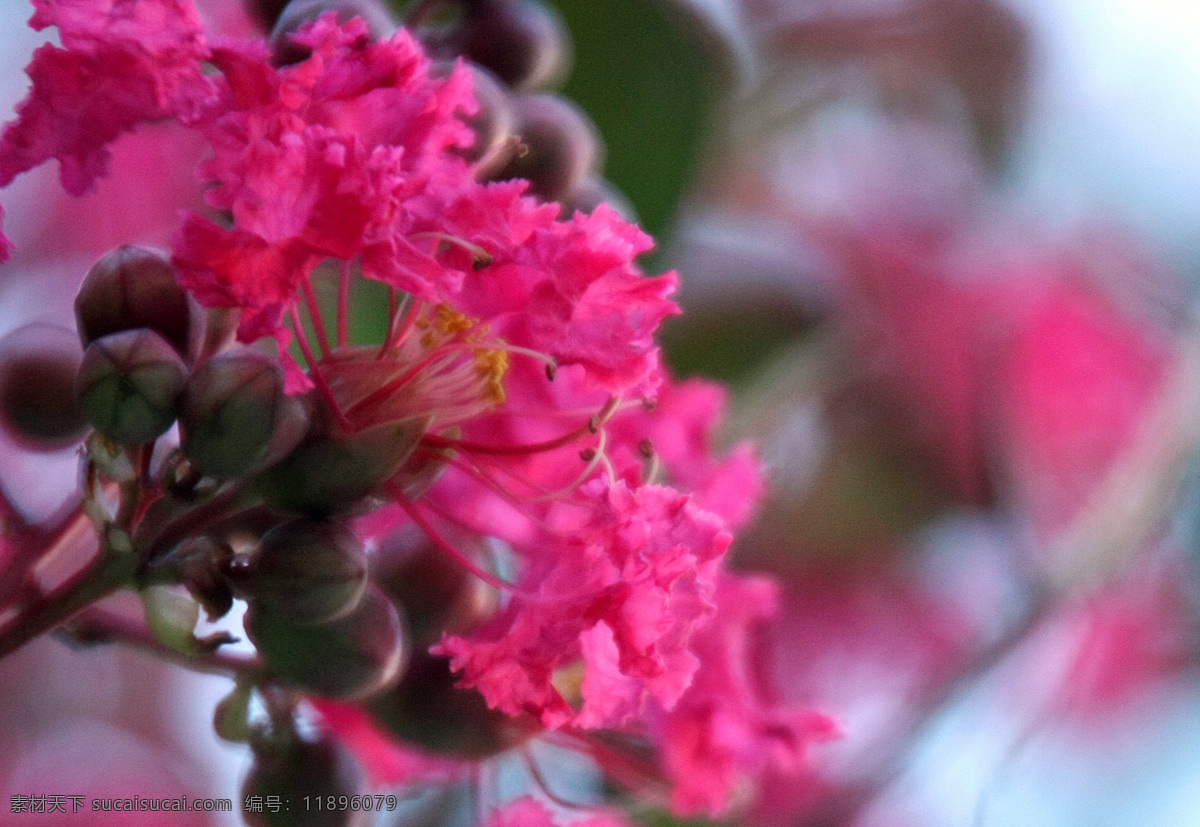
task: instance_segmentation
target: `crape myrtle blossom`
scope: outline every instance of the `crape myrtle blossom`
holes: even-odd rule
[[[274,340],[288,393],[303,399],[310,430],[292,440],[282,463],[300,484],[258,465],[248,471],[269,506],[325,519],[330,512],[353,511],[357,539],[372,549],[397,532],[418,529],[430,544],[500,592],[498,608],[472,628],[449,630],[430,652],[449,661],[461,687],[477,691],[492,709],[523,720],[530,731],[620,728],[651,738],[663,751],[663,775],[678,783],[708,772],[713,786],[676,795],[678,810],[724,812],[738,782],[770,768],[797,769],[805,744],[832,732],[827,719],[744,698],[742,628],[769,615],[770,599],[750,609],[739,594],[771,591],[765,581],[743,580],[721,570],[731,530],[748,518],[761,487],[754,454],[744,447],[717,459],[709,446],[723,400],[712,385],[672,382],[661,366],[653,336],[662,319],[675,313],[673,274],[648,278],[633,262],[652,240],[605,206],[571,216],[526,194],[524,181],[480,184],[463,152],[473,138],[465,119],[476,110],[468,72],[461,65],[436,73],[409,32],[373,43],[364,22],[325,15],[295,37],[312,56],[291,66],[273,66],[265,43],[208,35],[192,4],[180,0],[35,0],[34,28],[58,27],[61,45],[42,45],[29,68],[32,91],[0,138],[0,183],[55,158],[68,193],[85,194],[109,171],[111,143],[129,131],[170,124],[203,137],[210,151],[196,172],[210,213],[182,212],[170,259],[180,285],[212,312],[196,374],[224,348],[221,326],[234,318],[241,343]],[[433,760],[407,763],[379,744],[357,706],[321,701],[326,725],[364,758],[373,775],[397,782],[458,772]],[[383,339],[364,344],[350,333],[351,307],[365,281],[383,285],[389,314]],[[344,495],[328,467],[302,459],[332,445],[367,463]],[[493,818],[496,824],[551,822],[535,802],[517,802]],[[455,545],[462,534],[492,537],[486,560]],[[269,612],[253,605],[259,643],[270,640]],[[117,515],[136,522],[155,510],[143,502]],[[144,552],[162,556],[160,536]]]

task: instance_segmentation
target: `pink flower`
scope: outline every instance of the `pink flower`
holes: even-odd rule
[[[849,243],[848,322],[865,358],[879,370],[882,390],[904,401],[964,498],[978,502],[994,493],[1012,496],[1043,539],[1074,517],[1135,432],[1161,386],[1168,360],[1169,330],[1114,306],[1090,280],[1081,251],[1048,249],[1022,250],[1010,241],[1009,252],[997,254],[993,241],[967,235],[939,241],[881,236]]]
[[[718,704],[717,694],[743,690],[742,629],[760,616],[731,596],[715,618],[729,525],[746,520],[761,489],[756,459],[744,445],[723,459],[712,455],[712,434],[724,399],[704,383],[671,384],[653,337],[662,320],[676,312],[674,273],[647,278],[635,261],[652,239],[606,207],[568,217],[525,193],[524,181],[482,185],[458,152],[472,137],[463,120],[476,107],[462,67],[439,79],[409,33],[373,43],[364,23],[324,16],[301,33],[312,58],[284,68],[271,66],[264,43],[206,37],[191,6],[179,0],[119,0],[52,4],[45,0],[34,21],[60,27],[64,48],[46,47],[35,60],[34,89],[0,147],[5,180],[54,156],[61,160],[66,188],[80,193],[106,172],[112,142],[141,123],[200,136],[210,152],[197,170],[210,215],[186,212],[172,242],[180,282],[208,308],[236,308],[242,342],[274,337],[293,393],[308,393],[314,412],[307,438],[344,445],[361,436],[394,435],[395,462],[354,496],[360,537],[371,543],[394,531],[413,531],[504,594],[498,608],[478,626],[448,633],[434,651],[448,657],[463,687],[477,689],[492,709],[577,733],[606,726],[645,732],[697,688],[687,712],[663,731],[673,773],[708,761],[712,795],[700,803],[716,811],[739,779],[798,760],[805,742],[819,736],[825,719],[776,710],[750,698]],[[383,737],[365,707],[319,703],[325,726],[363,758],[377,784],[450,776],[462,765],[426,759]],[[378,288],[386,330],[376,342],[350,340],[351,281],[360,276]],[[495,825],[550,823],[548,810],[526,799],[495,815]],[[489,537],[492,559],[481,565],[446,537]],[[82,102],[78,79],[86,69],[102,80]],[[700,798],[681,781],[681,809]],[[605,827],[619,822],[600,815],[581,824]],[[698,679],[703,659],[721,674]]]
[[[202,24],[188,0],[35,0],[36,11],[29,24],[36,30],[57,26],[63,47],[47,44],[38,49],[28,70],[34,89],[18,110],[19,119],[8,126],[0,138],[0,187],[8,184],[17,175],[54,157],[60,161],[63,188],[76,196],[88,192],[109,167],[108,144],[139,124],[171,117],[187,120],[194,117],[212,91],[200,64],[207,54]]]
[[[477,687],[491,705],[514,715],[526,712],[539,716],[548,728],[572,723],[583,728],[619,725],[638,715],[649,697],[669,709],[690,683],[698,662],[688,648],[696,623],[711,613],[716,564],[731,539],[719,519],[690,505],[687,497],[665,487],[645,486],[631,491],[624,483],[604,487],[597,481],[580,491],[600,506],[581,511],[565,502],[550,517],[553,532],[530,544],[538,550],[532,573],[536,587],[531,598],[517,601],[471,638],[450,637],[440,647],[463,673],[465,685]],[[568,668],[583,666],[582,686],[574,691],[556,686]]]
[[[696,631],[694,649],[701,662],[694,681],[675,707],[656,722],[663,748],[663,764],[673,783],[672,810],[679,815],[725,815],[747,779],[758,781],[766,774],[791,778],[796,785],[807,770],[803,757],[810,745],[837,736],[839,730],[830,717],[807,709],[785,706],[776,700],[777,689],[762,683],[766,650],[755,646],[754,632],[778,611],[778,591],[773,582],[761,577],[741,577],[728,573],[721,576],[716,593],[717,613]]]

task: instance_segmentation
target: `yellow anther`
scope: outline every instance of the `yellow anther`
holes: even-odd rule
[[[445,303],[441,303],[435,309],[434,327],[441,332],[448,335],[456,335],[467,332],[478,323],[478,319],[469,317]]]
[[[440,303],[436,307],[432,318],[421,319],[417,324],[418,328],[425,331],[420,341],[422,346],[427,349],[432,349],[449,339],[469,332],[473,332],[468,341],[478,339],[478,319],[466,315],[445,303]]]
[[[487,349],[475,351],[475,365],[477,373],[485,380],[484,398],[488,401],[497,405],[505,401],[506,396],[502,381],[509,365],[507,352],[502,350]]]

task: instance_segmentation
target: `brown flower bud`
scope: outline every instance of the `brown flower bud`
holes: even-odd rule
[[[108,334],[140,328],[148,328],[159,334],[184,356],[189,353],[193,329],[192,308],[186,292],[178,284],[168,256],[165,252],[141,246],[122,245],[107,253],[95,263],[83,281],[75,301],[75,310],[81,343],[85,348],[93,341]]]
[[[27,449],[45,451],[61,449],[78,441],[87,429],[87,424],[75,401],[74,384],[81,357],[75,338],[69,330],[36,323],[13,331],[0,340],[0,424],[6,433]]]

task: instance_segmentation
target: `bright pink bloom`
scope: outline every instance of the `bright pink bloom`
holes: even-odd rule
[[[541,538],[530,582],[536,584],[532,598],[513,600],[508,609],[468,639],[451,636],[440,647],[464,677],[464,685],[477,687],[491,705],[512,714],[532,713],[551,728],[571,723],[584,727],[617,726],[639,713],[649,696],[669,709],[691,682],[698,661],[688,648],[696,623],[711,613],[716,564],[731,540],[719,519],[690,505],[686,496],[665,487],[645,486],[631,491],[623,482],[609,487],[596,481],[581,491],[595,503],[584,512],[565,502],[551,515],[553,534]],[[582,664],[584,671],[579,713],[554,683],[561,670]]]
[[[847,320],[867,359],[880,369],[881,389],[904,401],[964,497],[978,502],[991,492],[1013,493],[1042,537],[1064,526],[1078,511],[1136,431],[1160,389],[1169,357],[1169,332],[1155,325],[1122,313],[1095,288],[1087,288],[1088,273],[1076,252],[1051,250],[1002,255],[975,237],[933,243],[926,239],[877,237],[848,245],[851,278]]]
[[[241,340],[300,338],[308,364],[303,369],[280,347],[294,391],[314,386],[339,437],[384,424],[411,423],[419,444],[375,494],[393,500],[357,527],[367,538],[415,524],[446,552],[456,554],[436,533],[441,524],[494,537],[513,578],[503,607],[480,627],[442,640],[465,687],[476,687],[491,706],[513,715],[534,714],[546,727],[644,727],[647,712],[669,713],[693,684],[700,662],[692,647],[697,630],[708,623],[714,663],[734,673],[740,614],[726,639],[712,621],[721,561],[731,539],[725,524],[745,521],[761,488],[756,461],[746,447],[721,460],[711,456],[711,434],[724,399],[710,385],[668,383],[653,336],[661,320],[674,313],[675,274],[647,278],[634,261],[652,239],[605,206],[560,220],[559,208],[526,195],[524,181],[482,185],[457,151],[471,138],[462,118],[475,110],[465,69],[438,79],[410,34],[372,43],[361,20],[338,25],[329,13],[302,33],[313,57],[283,69],[270,66],[263,43],[205,39],[193,11],[180,0],[139,0],[53,5],[45,0],[39,22],[61,26],[64,48],[48,52],[67,63],[124,59],[132,102],[112,87],[115,74],[93,91],[83,118],[110,114],[84,141],[52,140],[38,132],[45,112],[72,111],[79,93],[38,82],[0,150],[11,176],[53,156],[62,159],[68,189],[83,190],[105,171],[109,143],[140,122],[168,120],[203,137],[211,153],[198,169],[212,217],[186,213],[172,243],[181,281],[204,305],[239,308]],[[321,310],[310,297],[316,268],[328,261],[343,264],[342,288],[353,270],[390,288],[389,329],[384,342],[349,344],[342,322],[348,288],[340,294],[338,338],[319,330],[320,357],[312,355],[297,309],[304,304],[317,328]],[[327,725],[361,755],[381,784],[449,770],[439,762],[427,765],[381,738],[366,714],[350,706],[323,707]],[[754,744],[812,737],[819,726],[752,706],[728,712]],[[758,770],[741,743],[706,746],[730,764],[713,770],[723,781]],[[541,806],[527,801],[496,818],[549,817]]]
[[[1169,363],[1168,345],[1161,331],[1135,324],[1094,293],[1070,284],[1052,284],[1040,292],[1020,321],[1009,348],[1001,360],[997,390],[1002,453],[1007,479],[1021,506],[1043,538],[1060,530],[1086,506],[1089,498],[1153,409]]]
[[[775,697],[778,690],[762,681],[770,654],[754,636],[778,610],[778,591],[774,583],[762,577],[741,577],[728,573],[721,576],[716,594],[716,615],[696,631],[693,648],[701,662],[695,680],[674,709],[662,716],[658,724],[664,767],[674,783],[671,808],[679,815],[705,814],[719,816],[727,813],[735,794],[747,779],[760,780],[765,773],[791,777],[796,784],[805,771],[804,757],[809,745],[837,736],[838,728],[828,716],[806,709],[781,705]]]
[[[106,174],[109,160],[108,144],[137,125],[165,118],[192,119],[212,91],[200,62],[208,56],[202,24],[190,2],[177,0],[35,0],[36,11],[29,24],[36,30],[57,26],[63,47],[47,44],[38,49],[27,71],[34,85],[30,95],[18,108],[18,119],[6,128],[0,140],[0,187],[8,184],[17,175],[54,157],[60,161],[62,185],[76,196],[91,190],[96,179]]]

